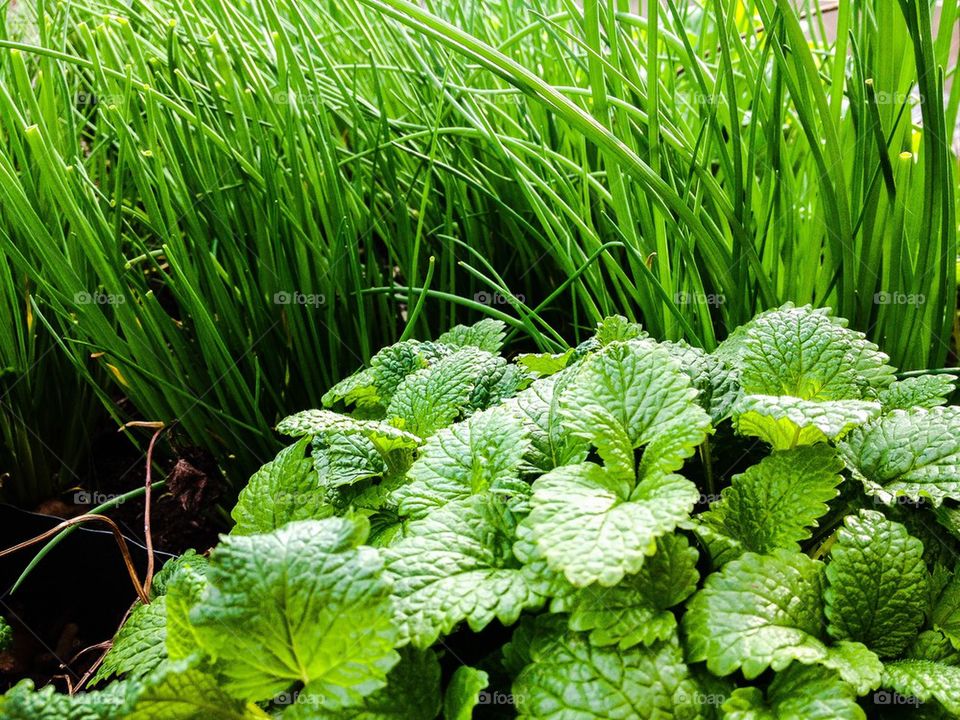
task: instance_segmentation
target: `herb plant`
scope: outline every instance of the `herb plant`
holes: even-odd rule
[[[505,326],[493,319],[455,328],[432,342],[404,341],[377,352],[369,365],[329,390],[322,409],[295,413],[277,427],[294,442],[252,477],[232,513],[237,525],[206,558],[192,553],[169,562],[153,582],[151,603],[136,605],[94,678],[102,689],[66,697],[24,681],[4,696],[0,710],[6,718],[403,718],[407,720],[493,716],[551,720],[662,718],[794,719],[883,717],[893,704],[910,706],[920,717],[949,718],[960,713],[960,409],[945,405],[956,377],[932,374],[901,380],[875,345],[823,310],[787,305],[754,318],[709,354],[681,343],[656,342],[624,317],[607,317],[592,338],[565,353],[500,357]],[[750,461],[729,479],[718,461],[746,445]]]

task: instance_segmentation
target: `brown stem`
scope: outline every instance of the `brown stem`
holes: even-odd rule
[[[164,429],[161,425],[153,435],[149,444],[146,459],[145,498],[144,519],[144,531],[147,556],[147,567],[144,585],[145,592],[149,595],[154,573],[154,558],[151,525],[151,503],[152,481],[152,460],[155,443]]]
[[[139,598],[143,604],[149,604],[149,598],[137,575],[127,543],[120,529],[114,521],[107,516],[96,514],[85,514],[64,521],[47,531],[35,537],[20,543],[12,547],[0,551],[0,558],[9,555],[43,541],[72,526],[89,521],[98,521],[107,524],[112,532],[121,552],[126,568]]]

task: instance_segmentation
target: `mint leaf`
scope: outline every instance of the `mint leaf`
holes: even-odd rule
[[[391,619],[389,587],[381,577],[383,563],[376,549],[356,546],[363,539],[355,523],[338,517],[319,521],[297,521],[267,535],[224,537],[211,556],[208,590],[189,614],[202,647],[216,660],[225,679],[224,688],[239,697],[265,701],[299,681],[330,700],[330,707],[353,704],[384,685],[386,674],[399,658],[393,650],[398,635]]]
[[[499,352],[503,344],[506,334],[506,325],[502,321],[490,318],[485,318],[471,326],[458,325],[440,335],[436,342],[451,347],[463,347],[472,346],[491,353]]]
[[[827,657],[821,662],[823,666],[837,671],[841,678],[852,686],[858,695],[863,695],[877,688],[881,684],[883,665],[877,655],[861,643],[841,641],[829,648]]]
[[[537,378],[547,377],[559,372],[568,366],[575,351],[571,348],[564,352],[556,354],[548,353],[526,353],[516,356],[515,362],[533,376]]]
[[[326,407],[330,407],[341,401],[347,405],[355,405],[359,408],[363,408],[375,412],[380,406],[381,399],[376,388],[376,377],[372,368],[364,368],[342,380],[321,397],[321,402]]]
[[[207,587],[207,572],[210,564],[205,557],[197,555],[192,552],[168,562],[158,576],[155,586],[160,584],[161,576],[169,575],[162,583],[165,588],[166,632],[166,653],[171,660],[179,660],[187,658],[193,654],[200,645],[197,632],[189,618],[190,609],[198,603]]]
[[[678,475],[653,476],[632,489],[630,481],[614,475],[604,467],[590,462],[558,468],[542,476],[534,483],[530,514],[524,522],[530,527],[536,539],[537,546],[552,569],[563,572],[572,584],[583,587],[595,582],[605,586],[615,585],[626,575],[639,571],[646,557],[656,552],[656,539],[668,533],[688,517],[700,494],[692,483]]]
[[[860,480],[868,493],[891,505],[899,495],[915,500],[926,497],[937,507],[946,499],[960,499],[960,407],[942,407],[907,411],[895,410],[863,427],[855,429],[839,446],[840,452],[854,476]]]
[[[290,706],[280,716],[281,720],[435,720],[440,707],[440,666],[434,651],[407,647],[400,650],[401,661],[387,675],[387,685],[364,698],[360,704],[338,709],[329,709],[325,696],[312,694],[308,687],[294,696],[288,693],[281,696],[282,701],[290,701]]]
[[[707,413],[715,425],[729,415],[740,393],[736,372],[721,356],[707,353],[701,349],[693,347],[683,342],[661,343],[661,347],[668,350],[673,358],[679,363],[680,368],[690,379],[693,386],[698,391],[697,402]]]
[[[166,598],[161,596],[147,605],[137,604],[113,639],[111,647],[104,657],[101,665],[91,682],[95,684],[115,676],[125,676],[130,679],[140,679],[152,672],[166,659]]]
[[[216,678],[197,666],[194,659],[172,663],[159,671],[147,681],[142,690],[136,693],[129,714],[123,716],[129,720],[266,720],[270,717],[253,703],[231,697],[220,686]]]
[[[128,695],[128,684],[124,682],[114,682],[100,690],[89,692],[82,691],[72,695],[57,693],[52,684],[35,691],[33,680],[22,680],[0,698],[0,716],[7,720],[120,720],[128,717],[129,706]]]
[[[394,450],[403,448],[416,449],[422,442],[420,437],[384,422],[375,420],[359,420],[349,416],[326,410],[306,410],[286,418],[277,425],[277,431],[283,434],[296,437],[324,435],[331,432],[362,435],[371,441],[384,456]]]
[[[293,520],[320,518],[331,515],[333,511],[325,501],[323,493],[317,484],[317,475],[309,458],[304,456],[310,437],[305,437],[293,445],[281,451],[274,460],[266,464],[252,476],[248,484],[241,492],[231,515],[235,523],[232,533],[236,535],[245,535],[267,532],[278,528]]]
[[[545,600],[534,588],[532,572],[521,564],[512,551],[514,518],[508,509],[488,496],[476,496],[452,502],[409,525],[406,537],[386,549],[387,575],[394,587],[394,609],[405,640],[409,640],[419,647],[427,647],[465,620],[473,631],[479,631],[496,618],[506,626],[515,622],[523,610],[541,607]]]
[[[325,488],[336,488],[384,475],[388,472],[388,465],[380,451],[371,439],[357,433],[328,432],[314,437],[312,449],[313,465],[316,475],[316,481]],[[407,452],[406,447],[392,451],[393,454]]]
[[[794,664],[775,676],[771,682],[765,697],[763,691],[757,688],[740,688],[734,691],[723,706],[725,720],[865,720],[866,716],[856,701],[856,694],[851,686],[844,682],[834,673],[822,667]]]
[[[444,720],[472,720],[474,709],[481,700],[481,692],[488,686],[489,678],[486,672],[467,666],[460,666],[454,673],[449,683],[444,697],[443,710]]]
[[[633,450],[648,444],[641,463],[640,475],[655,472],[664,474],[676,471],[706,437],[710,424],[709,417],[695,402],[697,392],[665,351],[646,341],[633,341],[625,343],[614,343],[584,360],[561,396],[561,407],[569,432],[593,444],[611,471],[624,475],[634,475]]]
[[[931,623],[934,628],[942,632],[955,648],[960,649],[960,573],[955,572],[950,582],[941,592],[934,606],[931,617]]]
[[[740,434],[759,438],[767,442],[775,449],[788,449],[798,445],[807,445],[834,439],[880,414],[881,407],[878,402],[855,400],[816,401],[789,396],[776,396],[752,394],[741,397],[734,405],[735,427]]]
[[[684,624],[689,647],[689,658],[694,661],[705,660],[711,672],[723,676],[741,668],[746,679],[753,679],[770,667],[779,672],[795,660],[808,664],[823,661],[827,656],[827,648],[820,639],[822,630],[822,608],[823,564],[804,555],[780,549],[768,555],[747,553],[725,565],[721,571],[708,576],[704,587],[688,603]]]
[[[914,697],[924,702],[936,701],[948,712],[955,716],[960,715],[960,667],[922,660],[899,660],[885,664],[882,686],[907,697]]]
[[[923,559],[923,544],[911,537],[904,526],[888,520],[880,512],[861,510],[858,516],[848,516],[831,551],[831,560],[826,571],[828,586],[824,594],[829,633],[836,638],[861,642],[882,657],[896,657],[907,647],[923,620],[927,589],[927,571]]]
[[[386,417],[393,424],[425,437],[450,424],[462,414],[477,408],[477,404],[472,402],[482,379],[495,387],[498,378],[506,366],[506,361],[488,352],[472,347],[465,347],[408,376],[401,382],[386,411]],[[484,385],[481,392],[485,395],[495,395],[494,390]]]
[[[698,718],[698,687],[690,676],[675,638],[646,648],[637,646],[624,651],[613,648],[599,648],[591,645],[584,635],[570,632],[564,633],[540,631],[531,646],[531,664],[522,670],[513,684],[513,696],[517,703],[518,717],[523,720],[630,720],[662,718]]]
[[[810,530],[828,510],[827,503],[836,497],[841,479],[839,473],[843,466],[833,449],[823,444],[775,452],[741,474],[733,477],[730,485],[708,511],[699,516],[700,521],[716,534],[734,541],[727,543],[710,542],[713,536],[704,537],[717,565],[721,564],[746,551],[766,553],[779,547],[798,550],[798,543],[810,537]]]
[[[519,480],[519,467],[528,447],[528,440],[521,420],[500,407],[475,414],[465,421],[440,430],[428,440],[408,474],[409,482],[396,490],[393,495],[401,514],[420,519],[431,511],[449,502],[489,491],[515,490],[527,494],[528,486]]]
[[[626,577],[619,583],[609,588],[593,585],[580,590],[573,601],[570,618],[570,629],[578,631],[588,631],[591,643],[598,646],[616,645],[623,650],[639,643],[649,645],[659,640],[665,640],[675,635],[676,619],[670,609],[682,602],[695,591],[699,577],[696,567],[698,554],[682,535],[667,535],[657,541],[657,550],[644,564],[638,573]]]
[[[878,398],[886,412],[898,409],[908,410],[916,407],[929,408],[944,405],[955,390],[956,376],[947,374],[938,374],[913,377],[893,383],[882,391]]]
[[[562,390],[572,379],[572,374],[568,371],[535,382],[504,404],[505,408],[516,412],[521,418],[530,439],[530,445],[525,461],[525,469],[539,474],[563,465],[581,462],[586,459],[589,447],[586,441],[577,438],[568,432],[561,414],[559,398]]]

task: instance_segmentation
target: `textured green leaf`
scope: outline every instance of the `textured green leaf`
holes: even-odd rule
[[[877,655],[860,642],[842,641],[828,648],[828,656],[820,663],[825,667],[835,670],[843,680],[851,685],[858,695],[863,695],[880,686],[882,675],[883,665]]]
[[[406,377],[399,386],[387,409],[386,416],[390,422],[425,438],[456,420],[461,414],[476,406],[474,395],[482,382],[496,384],[498,376],[507,365],[505,360],[488,352],[472,347],[465,347],[443,358],[435,363]],[[483,394],[492,395],[494,390],[484,385],[482,389]]]
[[[513,692],[520,720],[600,720],[693,719],[699,717],[698,688],[690,676],[675,638],[649,647],[636,646],[624,651],[593,646],[582,633],[537,633],[531,648],[532,662],[514,680]]]
[[[564,352],[556,354],[548,353],[525,353],[517,356],[515,362],[529,373],[538,378],[551,376],[567,367],[574,353],[572,348]]]
[[[274,460],[266,464],[252,476],[246,487],[241,491],[231,515],[236,524],[231,532],[236,535],[245,535],[267,532],[278,528],[293,520],[308,519],[318,519],[329,516],[332,512],[318,483],[317,474],[310,459],[304,456],[310,437],[304,437],[293,445],[281,451]]]
[[[499,352],[503,344],[506,334],[506,325],[502,321],[490,318],[485,318],[470,326],[458,325],[445,332],[437,339],[438,343],[452,347],[463,347],[472,346],[491,353]]]
[[[708,353],[683,342],[661,343],[660,347],[668,350],[672,357],[679,362],[680,368],[690,379],[693,386],[698,391],[697,402],[707,413],[715,425],[729,415],[740,393],[736,372],[721,356]]]
[[[615,342],[622,342],[646,338],[648,335],[639,323],[632,322],[621,315],[613,315],[605,318],[599,322],[594,338],[600,346],[605,346]]]
[[[591,463],[559,467],[534,482],[530,516],[525,521],[533,531],[538,546],[552,569],[563,572],[572,584],[583,587],[595,582],[605,586],[615,585],[626,575],[639,571],[646,557],[656,552],[656,538],[667,534],[688,517],[700,494],[692,483],[678,475],[652,476],[633,488],[628,480],[613,475],[604,467]]]
[[[841,454],[855,477],[862,481],[867,492],[886,503],[893,503],[898,496],[905,496],[911,499],[929,498],[934,505],[940,505],[944,499],[960,499],[960,408],[951,406],[943,408],[917,409],[910,411],[895,410],[867,425],[851,432],[839,446]]]
[[[338,709],[329,709],[326,696],[311,693],[308,688],[296,694],[285,693],[273,701],[279,705],[290,704],[280,716],[281,720],[435,720],[440,708],[440,665],[433,650],[418,650],[408,646],[400,650],[401,660],[389,673],[386,686],[363,699],[360,704]]]
[[[406,536],[385,550],[387,573],[394,586],[394,606],[404,637],[420,647],[430,646],[440,635],[450,633],[457,624],[465,620],[473,631],[479,631],[496,618],[506,625],[514,623],[524,609],[540,607],[546,599],[535,590],[531,570],[521,564],[512,551],[514,521],[509,510],[488,496],[475,496],[452,502],[409,525]]]
[[[866,715],[857,704],[855,691],[832,672],[822,667],[794,664],[774,677],[764,697],[763,691],[757,688],[742,688],[735,690],[723,706],[725,720],[865,720]]]
[[[777,396],[750,394],[737,399],[733,409],[736,429],[740,434],[759,438],[771,444],[774,449],[788,449],[797,445],[807,445],[837,438],[856,426],[861,425],[880,414],[880,404],[872,401],[850,400],[817,401],[788,396]]]
[[[168,657],[173,660],[179,660],[187,658],[195,652],[200,645],[196,630],[189,619],[190,610],[201,598],[207,586],[207,572],[210,564],[205,557],[197,555],[192,552],[167,563],[157,578],[171,570],[169,578],[165,583],[166,629],[166,649]]]
[[[824,596],[829,633],[836,638],[861,642],[882,657],[893,657],[900,654],[916,634],[924,616],[927,588],[927,571],[923,559],[923,547],[920,541],[910,536],[903,525],[887,520],[880,512],[861,510],[858,516],[848,516],[831,551],[831,559],[826,571],[828,583]]]
[[[378,402],[385,407],[389,404],[397,389],[407,376],[428,366],[428,360],[425,356],[423,344],[414,340],[394,344],[380,350],[371,360],[370,373],[373,384],[376,390]]]
[[[130,711],[125,717],[129,720],[266,720],[270,717],[252,702],[233,698],[222,689],[214,676],[197,667],[190,659],[173,663],[159,671],[146,682],[142,690],[137,692]]]
[[[386,454],[396,449],[405,448],[415,449],[423,442],[418,436],[382,421],[370,420],[360,420],[344,415],[326,410],[306,410],[286,418],[277,425],[277,432],[294,437],[308,436],[312,437],[332,432],[359,434],[371,440],[381,453]]]
[[[264,701],[287,689],[294,682],[304,682],[314,694],[327,696],[331,707],[351,705],[384,685],[386,674],[399,659],[393,649],[398,636],[392,621],[388,585],[381,577],[383,563],[376,549],[356,546],[363,538],[357,525],[346,519],[332,518],[320,521],[297,521],[267,535],[224,537],[211,556],[208,590],[189,614],[203,648],[218,662],[217,668],[225,676],[225,688],[238,697]]]
[[[955,648],[960,649],[960,573],[956,572],[950,582],[939,595],[932,611],[931,622],[934,628],[942,632],[947,639],[953,644]]]
[[[760,314],[745,327],[739,341],[738,364],[740,368],[740,383],[746,393],[776,396],[790,396],[804,400],[831,401],[857,399],[874,399],[864,390],[889,384],[893,377],[893,369],[887,363],[887,357],[861,334],[843,327],[843,322],[829,316],[825,309],[814,310],[810,306],[796,307],[788,304],[778,309]]]
[[[574,599],[570,617],[570,629],[578,631],[589,631],[590,641],[597,646],[616,645],[623,650],[641,642],[646,645],[675,636],[676,618],[669,609],[681,603],[695,591],[699,576],[696,568],[698,554],[682,535],[667,535],[657,541],[657,552],[648,558],[638,573],[626,577],[612,588],[594,585],[581,589]]]
[[[819,662],[827,658],[827,648],[821,640],[823,613],[821,597],[823,582],[823,564],[799,553],[777,550],[768,556],[748,553],[730,562],[719,572],[708,576],[704,587],[689,601],[684,623],[689,646],[689,658],[694,661],[705,660],[711,672],[723,676],[741,668],[747,679],[753,679],[770,667],[779,672],[795,660],[808,664]]]
[[[948,665],[960,665],[960,653],[946,636],[940,630],[927,630],[919,634],[912,642],[910,646],[904,654],[904,659],[916,659],[942,663]]]
[[[487,687],[489,680],[488,674],[484,671],[467,666],[460,666],[454,673],[449,683],[444,696],[443,713],[444,720],[471,720],[473,716],[473,710],[481,700],[480,693]]]
[[[372,368],[364,368],[343,379],[321,397],[321,401],[325,407],[330,407],[341,401],[348,405],[355,405],[359,408],[376,408],[380,406],[381,399],[376,389],[376,377]]]
[[[13,643],[13,632],[11,627],[4,618],[0,617],[0,652],[5,651],[12,647]]]
[[[538,473],[546,472],[562,465],[578,463],[586,459],[589,448],[587,442],[576,437],[567,431],[560,409],[559,397],[563,387],[571,380],[572,374],[568,371],[537,381],[504,404],[505,408],[516,411],[521,418],[530,438],[530,445],[526,461],[529,470]]]
[[[23,680],[0,698],[0,716],[5,720],[121,720],[127,717],[129,708],[128,693],[128,684],[124,682],[115,682],[100,690],[87,692],[82,691],[71,695],[57,693],[52,684],[35,691],[33,680]]]
[[[115,676],[125,676],[130,679],[140,679],[154,671],[166,658],[166,597],[155,598],[149,605],[137,604],[114,638],[111,646],[92,681],[94,685]]]
[[[936,701],[954,716],[960,715],[960,667],[922,660],[900,660],[885,664],[882,687],[892,690],[906,697],[914,697],[924,702]]]
[[[955,390],[956,376],[947,374],[936,374],[908,378],[893,383],[882,391],[878,398],[882,405],[885,412],[897,409],[909,410],[916,407],[929,408],[944,405]]]
[[[810,537],[810,530],[828,510],[827,503],[836,497],[841,479],[839,473],[843,466],[833,449],[825,445],[816,445],[775,452],[732,479],[731,484],[699,519],[718,535],[731,539],[734,543],[715,543],[705,538],[716,563],[721,564],[746,551],[766,553],[778,547],[799,550],[798,543]]]
[[[528,492],[528,486],[519,479],[521,461],[529,446],[529,441],[522,420],[499,407],[475,414],[465,421],[440,430],[428,440],[408,474],[409,482],[396,490],[392,495],[402,514],[418,519],[449,502],[492,490]]]
[[[352,484],[386,474],[388,470],[387,462],[372,440],[358,433],[327,432],[314,437],[312,447],[313,466],[316,473],[315,481],[325,488],[334,488]],[[406,450],[402,448],[393,452],[401,452]]]
[[[610,470],[619,474],[632,475],[634,470],[633,450],[647,444],[640,467],[641,476],[655,472],[666,474],[677,470],[705,438],[710,426],[709,416],[696,404],[697,391],[667,352],[646,341],[632,341],[625,343],[614,343],[584,360],[561,396],[561,409],[570,432],[594,445]]]

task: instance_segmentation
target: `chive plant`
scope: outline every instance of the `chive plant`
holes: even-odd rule
[[[956,297],[956,165],[948,149],[960,99],[949,49],[958,9],[946,2],[935,19],[926,0],[840,2],[836,8],[784,0],[663,0],[640,15],[628,0],[426,0],[248,1],[188,0],[40,2],[30,33],[0,37],[0,246],[8,285],[27,279],[37,324],[51,328],[58,350],[119,420],[128,419],[114,401],[122,395],[138,418],[177,423],[190,439],[215,451],[234,478],[244,478],[278,449],[270,429],[285,413],[318,404],[323,390],[400,335],[425,337],[472,314],[498,317],[530,348],[557,351],[612,312],[640,321],[658,338],[688,340],[707,349],[757,311],[789,300],[830,306],[883,345],[901,368],[938,367],[946,362]],[[836,16],[836,38],[826,34],[825,13]]]

